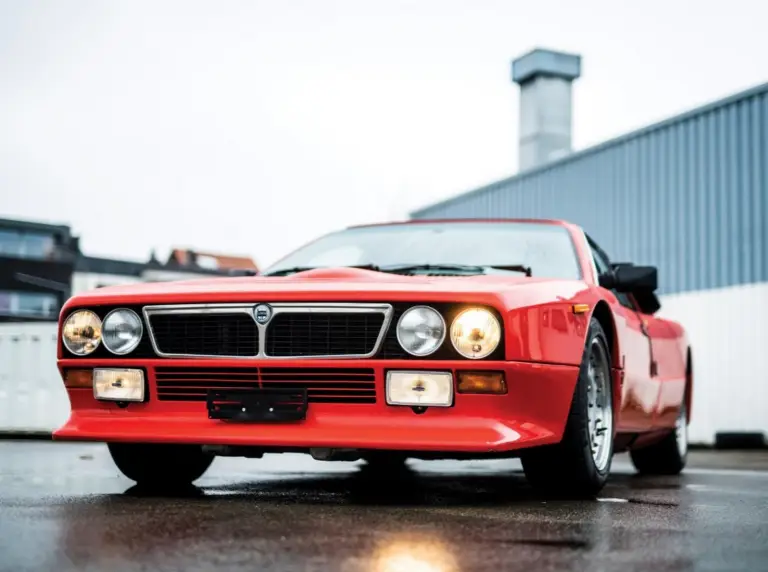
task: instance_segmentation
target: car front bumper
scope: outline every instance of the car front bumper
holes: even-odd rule
[[[115,360],[61,359],[58,368],[141,367],[147,372],[148,401],[121,407],[114,403],[96,401],[90,389],[68,389],[72,412],[66,424],[54,433],[54,439],[71,440],[253,446],[273,450],[310,448],[315,447],[488,454],[559,442],[564,430],[578,374],[578,366],[517,362],[487,362],[404,360],[369,360],[351,362],[347,360],[307,360],[284,362],[281,366],[295,368],[307,367],[350,368],[365,366],[375,370],[376,402],[370,404],[310,403],[304,421],[241,423],[209,419],[205,401],[159,401],[154,367],[178,366],[190,369],[210,367],[274,367],[274,362],[234,360]],[[500,371],[504,372],[508,393],[501,395],[455,394],[453,407],[431,407],[419,415],[407,406],[386,405],[384,381],[386,370],[453,371]]]

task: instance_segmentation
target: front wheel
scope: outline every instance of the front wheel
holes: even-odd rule
[[[128,478],[143,486],[152,487],[180,487],[187,486],[202,476],[212,463],[214,456],[204,453],[201,446],[187,445],[112,443],[108,443],[108,448],[113,460],[120,471]]]
[[[599,322],[593,318],[588,333],[578,379],[563,437],[560,443],[535,449],[523,454],[521,459],[527,479],[535,487],[548,492],[590,497],[596,495],[603,487],[609,474],[613,453],[613,430],[614,424],[612,375],[610,349],[604,332]]]

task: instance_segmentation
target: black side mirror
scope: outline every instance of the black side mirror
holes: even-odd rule
[[[605,288],[609,288],[621,292],[634,292],[641,291],[654,292],[658,287],[657,268],[652,266],[637,266],[630,264],[616,264],[613,268],[613,273],[604,275],[600,277],[600,285]]]
[[[644,314],[651,315],[657,312],[661,307],[660,301],[654,292],[647,290],[636,290],[633,294],[639,310]]]

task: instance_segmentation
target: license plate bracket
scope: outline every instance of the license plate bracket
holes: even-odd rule
[[[305,419],[308,406],[307,389],[251,389],[249,390],[210,390],[207,395],[207,402],[208,418],[213,419],[240,422],[273,422],[300,421]]]

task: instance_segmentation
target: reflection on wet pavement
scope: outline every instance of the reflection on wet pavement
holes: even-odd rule
[[[454,572],[470,570],[689,570],[698,569],[761,570],[768,561],[768,471],[768,459],[762,464],[749,457],[750,472],[733,471],[706,457],[683,477],[642,478],[633,474],[624,460],[617,459],[617,473],[600,496],[605,502],[544,498],[528,487],[516,461],[411,463],[400,474],[384,477],[357,463],[320,463],[298,455],[270,455],[261,460],[219,459],[197,486],[175,491],[143,490],[118,474],[102,445],[22,442],[0,442],[0,570],[330,570],[346,572]]]

